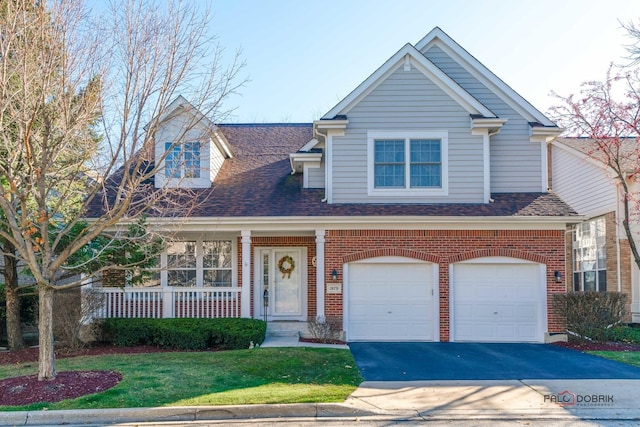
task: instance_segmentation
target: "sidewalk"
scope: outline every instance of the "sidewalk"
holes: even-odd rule
[[[172,421],[176,422],[237,419],[318,418],[340,418],[365,420],[418,420],[520,419],[524,418],[570,420],[632,420],[640,418],[640,380],[510,380],[506,381],[421,381],[399,382],[363,382],[344,403],[212,406],[208,407],[174,407],[84,410],[0,412],[0,425],[93,424]],[[302,343],[295,337],[270,337],[263,343],[262,347],[328,347],[322,344]],[[347,345],[331,345],[330,347],[348,349]],[[556,402],[564,402],[562,406]]]

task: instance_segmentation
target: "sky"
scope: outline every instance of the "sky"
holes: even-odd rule
[[[210,29],[229,56],[237,49],[242,49],[242,58],[247,63],[240,76],[251,79],[236,95],[226,99],[225,109],[235,109],[226,121],[235,123],[308,122],[318,119],[354,89],[406,43],[415,44],[437,25],[518,93],[543,112],[560,102],[549,94],[552,90],[562,95],[578,92],[582,81],[603,80],[610,63],[627,63],[624,45],[632,42],[619,22],[640,21],[640,0],[398,0],[288,0],[214,0],[211,4],[214,15]]]

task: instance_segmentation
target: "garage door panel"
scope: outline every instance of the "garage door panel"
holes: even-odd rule
[[[358,262],[349,265],[348,280],[348,320],[347,331],[349,340],[421,340],[426,341],[433,340],[434,299],[433,294],[433,265],[428,263],[382,263],[376,262],[366,263]]]
[[[542,341],[540,323],[545,320],[540,316],[542,305],[540,286],[540,268],[538,264],[510,263],[463,263],[454,265],[452,282],[453,338],[457,341],[515,342],[521,341],[536,342]]]

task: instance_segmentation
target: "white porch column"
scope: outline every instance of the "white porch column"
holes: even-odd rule
[[[316,304],[317,320],[324,321],[325,317],[325,229],[320,229],[315,231],[316,237]]]
[[[241,317],[246,318],[251,318],[251,285],[250,281],[251,273],[251,230],[242,230],[241,233],[242,255],[242,279],[241,302]]]

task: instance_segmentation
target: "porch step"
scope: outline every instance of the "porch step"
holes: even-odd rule
[[[307,328],[306,322],[275,321],[267,322],[267,336],[280,337],[299,337],[302,333],[306,332]]]
[[[267,329],[267,336],[278,337],[296,337],[300,335],[300,332],[296,330],[271,330]]]

